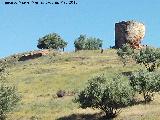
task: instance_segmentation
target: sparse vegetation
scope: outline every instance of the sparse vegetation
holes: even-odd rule
[[[152,101],[155,93],[160,91],[160,75],[154,72],[150,72],[142,70],[138,70],[140,71],[134,73],[130,78],[130,83],[134,90],[140,94],[142,94],[144,99],[146,103]]]
[[[93,108],[97,108],[100,109],[105,112],[105,116],[108,118],[113,118],[117,116],[120,112],[122,108],[127,106],[128,105],[133,101],[134,93],[134,92],[129,84],[129,82],[124,80],[122,77],[118,76],[112,80],[109,80],[102,75],[103,76],[98,76],[94,78],[89,81],[87,86],[83,91],[82,90],[75,101],[80,103],[80,107],[85,108],[89,107]]]
[[[97,50],[101,48],[102,46],[102,40],[101,40],[98,38],[91,38],[93,37],[87,38],[86,35],[79,35],[81,36],[77,38],[74,43],[76,52],[78,50]]]
[[[9,86],[5,84],[1,83],[0,86],[0,120],[6,120],[7,114],[9,112],[13,110],[17,103],[20,99],[20,96],[19,96],[15,87]]]
[[[151,72],[155,71],[155,69],[157,69],[159,67],[160,63],[160,50],[156,48],[148,47],[141,49],[137,54],[136,52],[134,59],[135,57],[135,61],[139,64],[139,63],[145,65],[146,69]]]
[[[78,108],[79,104],[72,101],[75,97],[75,92],[82,91],[87,84],[88,80],[95,75],[104,73],[104,77],[107,78],[107,85],[112,83],[115,75],[122,73],[133,73],[143,67],[136,63],[131,61],[129,65],[122,67],[116,53],[117,51],[113,49],[103,50],[103,54],[100,53],[99,50],[89,50],[73,52],[60,54],[60,53],[55,54],[54,56],[50,54],[39,58],[23,62],[16,62],[6,70],[9,74],[6,78],[6,82],[12,85],[13,84],[17,86],[18,92],[22,93],[22,98],[20,106],[14,111],[8,113],[8,120],[38,119],[43,120],[77,120],[81,119],[88,120],[95,120],[100,119],[104,114],[100,110],[96,109],[89,109],[91,108],[84,109]],[[160,95],[156,92],[154,96],[154,100],[150,104],[142,105],[144,104],[135,105],[131,107],[124,107],[120,114],[116,118],[117,120],[122,119],[135,119],[137,120],[142,119],[147,120],[152,118],[157,120],[160,119],[159,114],[160,109],[159,103]],[[66,95],[61,98],[57,98],[56,94],[58,90],[66,90]],[[143,100],[142,95],[136,94],[137,100]],[[127,76],[123,79],[119,79],[123,82],[128,82]],[[159,74],[159,69],[157,69],[155,74]],[[74,94],[68,91],[74,91]]]
[[[57,33],[54,33],[46,35],[38,40],[38,45],[36,46],[40,49],[50,49],[50,48],[58,50],[59,49],[63,49],[63,51],[66,46],[67,46],[67,42],[65,42]]]
[[[117,51],[117,54],[120,58],[121,62],[122,60],[123,66],[126,66],[127,61],[131,58],[132,58],[132,57],[134,53],[134,49],[128,44],[124,44],[121,49],[120,47]]]
[[[158,75],[154,72],[158,67],[160,63],[159,64],[160,57],[160,53],[159,49],[151,47],[148,47],[148,46],[139,50],[135,50],[137,52],[134,52],[134,49],[133,49],[129,46],[131,45],[125,44],[121,47],[123,48],[118,49],[117,52],[118,56],[120,56],[122,61],[125,67],[127,60],[127,58],[130,57],[136,61],[136,63],[144,65],[147,71],[139,70],[140,71],[135,73],[130,77],[131,81],[131,85],[134,89],[136,91],[143,95],[145,102],[149,102],[152,100],[153,94],[153,93],[158,92],[159,92],[159,87],[160,81]],[[150,72],[152,73],[149,73]]]
[[[130,46],[129,44],[125,44],[121,47],[123,48],[119,48],[117,51],[117,55],[121,58],[121,62],[122,61],[124,66],[126,66],[127,61],[131,59],[132,57],[132,61],[133,60],[138,64],[143,64],[149,72],[153,72],[154,71],[159,67],[160,63],[160,50],[158,48],[148,47],[148,46],[139,50],[135,50],[131,47]]]

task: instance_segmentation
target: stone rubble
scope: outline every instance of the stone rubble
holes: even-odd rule
[[[43,50],[41,50],[33,51],[23,55],[19,58],[19,61],[23,61],[31,59],[34,59],[45,55],[49,54],[49,50],[47,49]]]

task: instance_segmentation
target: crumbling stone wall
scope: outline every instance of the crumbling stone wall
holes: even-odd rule
[[[49,50],[40,50],[36,51],[33,51],[25,54],[20,57],[18,61],[26,61],[26,60],[38,58],[44,55],[45,55],[49,54]]]
[[[123,21],[122,22],[116,23],[115,26],[115,47],[117,48],[121,48],[123,44],[128,43],[132,46],[130,47],[134,47],[132,48],[138,49],[142,47],[142,45],[140,45],[142,39],[144,38],[145,34],[145,25],[141,23],[134,21],[126,21],[128,22]]]

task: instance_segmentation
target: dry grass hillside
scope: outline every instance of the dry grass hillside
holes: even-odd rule
[[[104,73],[107,78],[109,79],[113,77],[117,74],[136,70],[142,66],[138,65],[133,62],[128,63],[126,67],[123,67],[123,65],[116,54],[116,50],[112,49],[108,49],[102,54],[98,51],[84,51],[65,53],[61,53],[51,54],[34,59],[25,61],[14,61],[12,64],[7,70],[8,74],[5,81],[9,84],[14,84],[17,88],[22,97],[22,99],[19,104],[15,111],[9,114],[8,120],[99,120],[103,114],[100,110],[87,109],[83,109],[79,108],[77,104],[73,102],[76,93],[85,87],[87,80],[98,74]],[[156,95],[156,99],[148,105],[141,104],[129,107],[123,109],[121,113],[115,120],[160,120],[160,95]],[[64,90],[67,92],[67,96],[60,98],[55,97],[58,90]]]

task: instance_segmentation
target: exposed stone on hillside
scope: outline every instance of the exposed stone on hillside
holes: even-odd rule
[[[132,46],[130,47],[134,47],[132,48],[138,49],[142,47],[142,45],[140,45],[142,39],[144,38],[145,34],[145,25],[141,23],[134,21],[126,21],[128,22],[123,21],[122,22],[116,23],[115,26],[115,47],[117,48],[121,48],[123,44],[128,43]]]
[[[34,59],[42,56],[45,55],[49,54],[49,50],[40,50],[36,51],[33,51],[23,55],[19,58],[19,61],[23,61],[31,59]]]
[[[59,55],[63,54],[65,53],[61,52],[51,49],[44,49],[42,50],[37,50],[29,51],[21,53],[17,53],[6,57],[0,59],[0,64],[4,64],[8,66],[6,67],[9,67],[16,64],[20,61],[24,61],[33,59],[38,58],[42,56],[45,56],[49,58]]]

